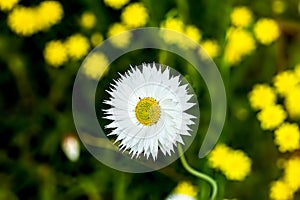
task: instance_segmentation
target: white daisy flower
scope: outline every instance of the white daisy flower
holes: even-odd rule
[[[169,196],[166,200],[195,200],[197,199],[193,197],[185,194],[173,194]]]
[[[112,122],[104,128],[115,129],[108,135],[117,135],[115,143],[120,142],[119,147],[123,152],[128,150],[132,157],[139,157],[140,153],[148,158],[151,154],[155,161],[160,150],[165,155],[167,154],[170,156],[178,142],[183,144],[182,135],[190,136],[190,130],[189,125],[195,124],[192,120],[194,116],[186,112],[197,103],[189,102],[193,95],[188,93],[188,84],[181,84],[182,82],[180,75],[175,76],[171,76],[169,66],[163,71],[160,65],[157,68],[155,62],[153,65],[147,64],[143,64],[141,68],[136,67],[129,70],[123,75],[119,74],[120,78],[114,83],[108,92],[111,96],[109,100],[105,100],[104,103],[110,105],[110,109],[104,110],[106,119],[112,120]]]
[[[197,192],[198,192],[196,187],[190,183],[185,181],[184,182],[180,182],[176,187],[172,193],[165,199],[167,200],[196,200]]]

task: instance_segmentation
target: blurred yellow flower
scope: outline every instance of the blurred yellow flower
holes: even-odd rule
[[[289,200],[293,199],[293,192],[288,186],[286,183],[280,180],[276,181],[271,184],[270,194],[270,198],[273,200]]]
[[[227,146],[223,144],[219,144],[209,153],[208,158],[208,160],[210,164],[211,167],[214,168],[220,169],[221,167],[224,163],[224,161],[228,154],[230,153],[231,149]]]
[[[225,59],[230,65],[234,65],[239,63],[242,59],[245,56],[251,53],[255,48],[255,42],[251,34],[247,31],[243,29],[239,28],[230,28],[227,34],[227,43],[225,49]]]
[[[191,40],[188,40],[183,37],[181,39],[177,38],[180,42],[176,43],[182,48],[195,48],[200,41],[200,40],[202,36],[200,31],[196,26],[192,25],[187,25],[185,28],[184,34]]]
[[[300,158],[296,157],[295,157],[293,158],[292,158],[287,161],[286,161],[284,169],[284,179],[288,186],[294,191],[299,190],[300,188],[300,168]]]
[[[246,27],[251,23],[252,19],[252,13],[247,7],[243,6],[239,7],[235,7],[230,16],[231,20],[231,22],[234,26],[241,27]]]
[[[84,12],[81,16],[80,21],[80,25],[85,28],[88,29],[90,29],[94,27],[96,23],[96,17],[94,13],[90,11],[88,11]]]
[[[274,2],[273,0],[272,8],[275,13],[280,14],[284,12],[285,11],[285,7],[286,7],[284,2],[281,0],[275,0]]]
[[[300,64],[298,64],[295,66],[295,70],[294,70],[296,75],[299,80],[300,80]]]
[[[90,40],[92,45],[95,47],[100,44],[103,40],[103,37],[101,33],[97,32],[96,32],[92,34]]]
[[[187,25],[185,29],[185,34],[191,39],[198,43],[199,42],[200,42],[202,36],[201,32],[196,26],[192,25]]]
[[[131,33],[129,32],[124,32],[127,31],[127,27],[120,23],[113,23],[109,28],[108,33],[107,31],[107,36],[110,37],[117,35],[117,37],[109,38],[111,43],[116,47],[119,48],[124,48],[128,46],[131,40]],[[120,35],[118,35],[118,34],[123,33]]]
[[[55,67],[59,67],[60,66],[66,62],[68,58],[67,54],[67,50],[63,43],[59,40],[54,40],[56,41],[51,41],[46,44],[44,51],[44,57],[46,62],[51,65]]]
[[[12,9],[19,1],[20,0],[0,0],[0,10],[4,11],[8,11]]]
[[[279,94],[284,96],[295,88],[296,85],[299,84],[300,80],[293,71],[289,70],[287,70],[285,71],[280,73],[275,76],[273,80],[273,85],[274,83],[275,88]]]
[[[297,124],[283,123],[275,132],[275,138],[274,143],[278,145],[279,146],[279,150],[280,152],[293,151],[300,148],[300,134],[299,129]]]
[[[182,20],[177,18],[169,18],[167,19],[161,23],[161,27],[163,28],[170,29],[174,31],[181,32],[179,33],[184,33],[185,28],[184,24]],[[183,39],[184,38],[178,38],[178,36],[175,32],[174,35],[172,32],[163,30],[161,31],[162,35],[162,39],[163,38],[165,42],[172,44],[181,44]]]
[[[68,55],[72,58],[76,59],[80,59],[85,56],[88,52],[90,48],[90,46],[89,42],[87,38],[80,34],[75,34],[66,39],[65,44],[66,47],[68,51]]]
[[[249,96],[249,100],[251,107],[255,110],[263,109],[264,108],[268,106],[273,105],[276,103],[276,94],[274,89],[268,85],[266,84],[256,84],[251,91],[248,96]]]
[[[35,11],[33,8],[28,8],[20,6],[13,9],[13,10],[8,16],[8,25],[12,31],[13,31],[17,34],[24,36],[29,36],[37,32],[37,27]]]
[[[169,29],[182,33],[184,32],[184,24],[182,20],[178,18],[170,18],[166,19],[163,23],[162,21],[161,27],[164,28]]]
[[[92,79],[98,80],[103,74],[107,72],[109,64],[109,62],[107,58],[104,54],[99,52],[95,52],[88,56],[83,64],[83,69],[85,74]]]
[[[180,182],[176,187],[174,191],[174,193],[179,194],[183,194],[188,196],[195,197],[197,196],[197,192],[198,192],[196,187],[191,184],[191,183],[184,181],[185,182]]]
[[[214,168],[221,170],[224,175],[225,175],[227,179],[240,181],[244,180],[251,170],[251,165],[252,161],[251,160],[243,151],[239,150],[235,150],[230,148],[225,145],[219,145],[215,147],[215,149],[209,154],[208,158],[210,165]]]
[[[274,41],[277,40],[280,34],[280,31],[277,23],[273,19],[263,18],[259,20],[258,20],[255,25],[254,28],[254,32],[255,36],[259,42],[265,45],[268,45]]]
[[[266,130],[270,130],[274,129],[283,123],[284,120],[286,119],[287,115],[285,111],[281,105],[269,105],[261,110],[257,115],[258,120],[260,121],[261,127],[262,129]]]
[[[50,28],[52,26],[56,24],[61,21],[64,12],[63,11],[62,5],[57,1],[44,1],[40,3],[38,7],[34,8],[36,9],[36,17],[37,25],[39,30],[46,30]]]
[[[133,3],[124,8],[124,9],[121,15],[121,17],[122,23],[130,28],[135,28],[144,26],[147,22],[149,17],[148,14],[148,12],[146,8],[143,3]]]
[[[206,41],[202,41],[201,44],[202,48],[204,48],[207,54],[212,58],[214,58],[218,56],[219,52],[219,46],[217,42],[218,41],[212,40],[204,40]],[[201,49],[199,49],[200,56],[201,55],[204,59],[203,55],[204,57],[205,55]]]
[[[298,87],[294,87],[293,89],[286,93],[285,97],[285,101],[284,101],[286,109],[290,117],[294,119],[299,119],[300,117],[300,86],[296,86]]]
[[[234,150],[228,155],[224,163],[221,167],[221,169],[228,180],[235,180],[240,181],[244,180],[251,170],[251,161],[249,157],[243,152],[239,150]]]
[[[181,19],[177,18],[167,18],[166,20],[161,23],[160,27],[163,28],[161,31],[161,35],[164,41],[170,44],[176,44],[180,46],[182,48],[195,48],[200,41],[202,37],[202,33],[201,32],[196,26],[192,25],[184,25],[183,21]],[[177,32],[184,34],[185,35],[179,35]],[[168,29],[173,30],[171,31],[163,29]],[[176,31],[173,33],[172,31]],[[189,39],[185,38],[188,37]]]
[[[104,0],[104,2],[106,5],[115,9],[119,9],[121,8],[131,0]]]
[[[61,5],[58,1],[43,1],[39,6],[33,7],[26,7],[20,6],[15,8],[9,15],[7,20],[9,28],[17,34],[23,36],[30,36],[36,32],[48,30],[52,26],[58,23],[62,19],[63,15],[63,9]]]

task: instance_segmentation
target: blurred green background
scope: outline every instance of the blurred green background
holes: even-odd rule
[[[279,158],[290,155],[280,154],[273,142],[273,136],[261,130],[256,114],[249,106],[248,95],[255,83],[271,83],[274,75],[281,71],[294,68],[300,61],[300,2],[296,0],[255,0],[223,0],[188,0],[164,1],[145,0],[125,2],[118,10],[101,0],[59,0],[63,10],[62,18],[57,20],[47,27],[28,35],[19,34],[9,26],[9,16],[18,6],[31,7],[38,6],[42,0],[22,0],[11,9],[0,9],[0,130],[1,134],[0,145],[0,199],[80,199],[101,200],[148,199],[153,200],[166,198],[180,181],[188,180],[198,187],[198,199],[207,199],[209,192],[209,185],[187,173],[178,160],[162,170],[143,174],[132,174],[120,172],[105,166],[94,158],[85,148],[78,138],[72,118],[72,89],[74,79],[84,57],[88,51],[73,60],[72,55],[59,66],[54,66],[45,59],[45,48],[48,42],[54,40],[65,40],[72,35],[79,33],[87,39],[90,51],[96,43],[107,38],[111,25],[122,21],[121,16],[125,7],[136,2],[142,2],[146,9],[149,17],[143,26],[151,26],[160,27],[166,19],[174,17],[180,19],[185,24],[193,25],[201,30],[202,40],[212,39],[218,42],[219,53],[213,58],[220,70],[225,83],[228,100],[228,112],[226,122],[220,140],[233,148],[243,150],[252,159],[252,171],[244,181],[228,181],[223,174],[209,167],[206,158],[199,159],[197,154],[210,119],[210,103],[208,94],[202,81],[193,79],[193,73],[189,74],[188,65],[169,55],[154,52],[149,59],[142,51],[124,57],[116,63],[126,63],[121,69],[127,68],[127,63],[139,65],[143,59],[157,62],[163,61],[184,74],[191,82],[198,96],[201,112],[200,128],[196,137],[186,154],[188,160],[193,167],[210,175],[218,182],[219,188],[218,199],[263,200],[269,199],[270,183],[281,176],[281,170],[276,164]],[[260,18],[272,18],[279,25],[280,35],[278,39],[269,45],[262,45],[257,42],[255,50],[233,66],[224,63],[224,52],[228,30],[232,26],[230,16],[236,6],[246,6],[253,14],[252,25],[245,29],[252,34],[253,24]],[[64,143],[70,137],[79,143],[80,156],[71,160],[64,151]],[[81,16],[87,11],[95,16],[96,21],[91,27],[85,26]],[[300,195],[296,193],[293,199],[300,199]],[[5,4],[6,0],[0,0],[0,5]],[[109,79],[112,73],[108,73],[105,78]],[[54,15],[49,11],[46,16]]]

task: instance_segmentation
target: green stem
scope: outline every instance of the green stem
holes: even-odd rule
[[[178,149],[180,157],[180,159],[184,168],[191,174],[197,177],[206,181],[210,184],[212,188],[212,192],[210,200],[215,200],[217,193],[218,188],[216,183],[214,179],[213,179],[209,176],[194,169],[188,164],[184,155],[181,145],[178,145]]]

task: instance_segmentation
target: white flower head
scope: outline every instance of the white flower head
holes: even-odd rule
[[[72,135],[67,135],[63,140],[62,145],[62,149],[64,152],[66,156],[70,161],[74,162],[78,160],[80,155],[80,145],[77,139],[77,138]]]
[[[155,161],[159,152],[170,155],[174,151],[174,147],[179,143],[184,144],[181,136],[190,136],[191,129],[189,126],[196,123],[191,119],[197,118],[193,115],[188,113],[189,109],[196,105],[196,102],[190,102],[194,94],[188,94],[188,84],[182,84],[181,75],[171,76],[169,66],[163,70],[161,66],[154,63],[152,64],[143,64],[140,68],[136,67],[130,69],[124,75],[120,74],[120,78],[111,85],[110,91],[106,91],[110,94],[110,99],[103,102],[111,106],[111,108],[104,110],[106,119],[113,121],[104,128],[114,129],[109,135],[116,135],[115,143],[119,142],[119,148],[124,152],[128,150],[132,157],[139,157],[142,153],[148,160],[150,153]]]
[[[166,200],[196,200],[196,198],[185,194],[173,194],[168,197],[167,198]]]

